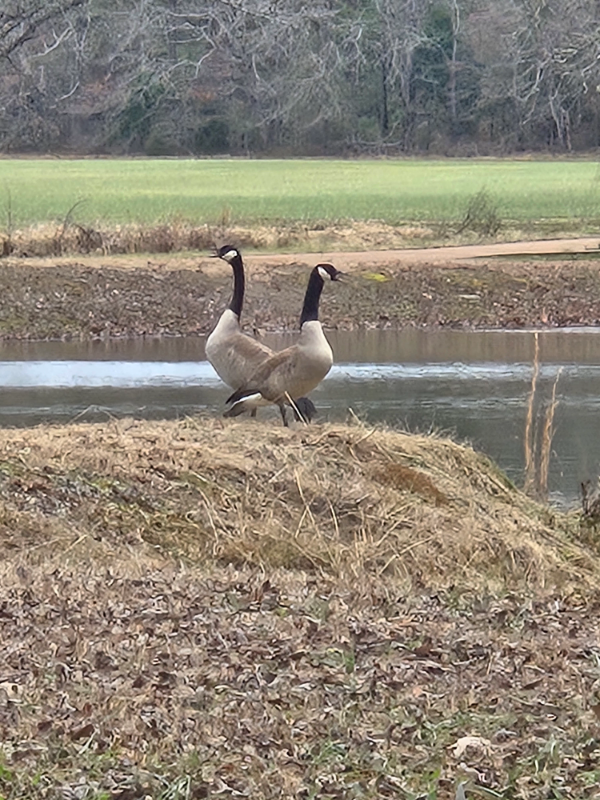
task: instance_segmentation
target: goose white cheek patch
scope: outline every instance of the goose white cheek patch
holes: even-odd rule
[[[232,249],[228,251],[221,257],[225,260],[229,262],[235,258],[238,254],[237,251]]]
[[[330,278],[328,271],[320,267],[318,267],[318,272],[320,276],[324,279],[326,279]]]

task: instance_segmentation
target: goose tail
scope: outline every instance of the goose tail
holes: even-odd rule
[[[259,391],[250,389],[239,389],[234,392],[227,398],[226,403],[228,407],[222,416],[229,418],[241,415],[242,413],[255,411],[258,407],[269,403]],[[315,416],[317,412],[316,408],[312,400],[307,397],[300,397],[290,403],[295,419],[298,421],[310,422]]]
[[[238,390],[227,399],[226,404],[229,406],[223,414],[224,417],[235,417],[247,411],[252,412],[259,406],[264,404],[262,393],[251,390],[248,391]]]
[[[294,416],[297,421],[311,422],[318,412],[312,400],[307,397],[300,397],[293,401],[292,408]]]

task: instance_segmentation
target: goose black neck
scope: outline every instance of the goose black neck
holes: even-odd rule
[[[324,281],[318,271],[318,268],[314,268],[311,273],[306,292],[300,320],[300,328],[306,321],[311,321],[318,320],[319,303],[322,290],[324,285]]]
[[[233,293],[229,308],[239,319],[242,312],[245,288],[245,280],[243,263],[241,258],[238,254],[230,263],[233,270],[234,281],[233,284]]]

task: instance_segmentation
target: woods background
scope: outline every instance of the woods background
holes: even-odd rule
[[[7,153],[137,154],[156,155],[267,154],[273,156],[303,155],[428,153],[451,155],[509,154],[527,150],[576,151],[595,149],[600,138],[600,5],[594,0],[310,0],[53,0],[4,0],[0,7],[0,151]]]

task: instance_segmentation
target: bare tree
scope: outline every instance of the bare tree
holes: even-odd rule
[[[600,122],[600,6],[587,0],[315,0],[309,4],[301,0],[3,0],[0,11],[0,148],[41,150],[55,147],[122,152],[173,153],[285,149],[284,152],[340,150],[347,145],[369,152],[452,147],[460,139],[507,149],[550,145],[565,149],[595,145]]]
[[[508,119],[504,123],[514,140],[508,145],[535,146],[557,144],[560,148],[571,149],[574,125],[580,120],[586,106],[591,104],[600,82],[599,57],[600,12],[597,5],[581,0],[556,0],[552,3],[542,0],[503,0],[498,4],[488,1],[480,4],[478,11],[469,21],[469,33],[481,62],[482,88],[482,106],[498,111],[505,108]]]
[[[57,23],[49,29],[50,36],[42,45],[45,51],[48,52],[58,46],[66,37],[70,35],[71,27],[67,14],[70,9],[83,5],[86,0],[5,0],[0,11],[0,59],[7,58],[26,43],[37,37],[41,26],[47,23]]]
[[[14,141],[19,147],[44,148],[46,142],[56,136],[59,128],[54,110],[63,95],[73,89],[70,70],[65,68],[63,57],[75,32],[74,18],[89,0],[6,0],[0,10],[0,94],[3,110],[0,120],[0,144],[9,148]]]

